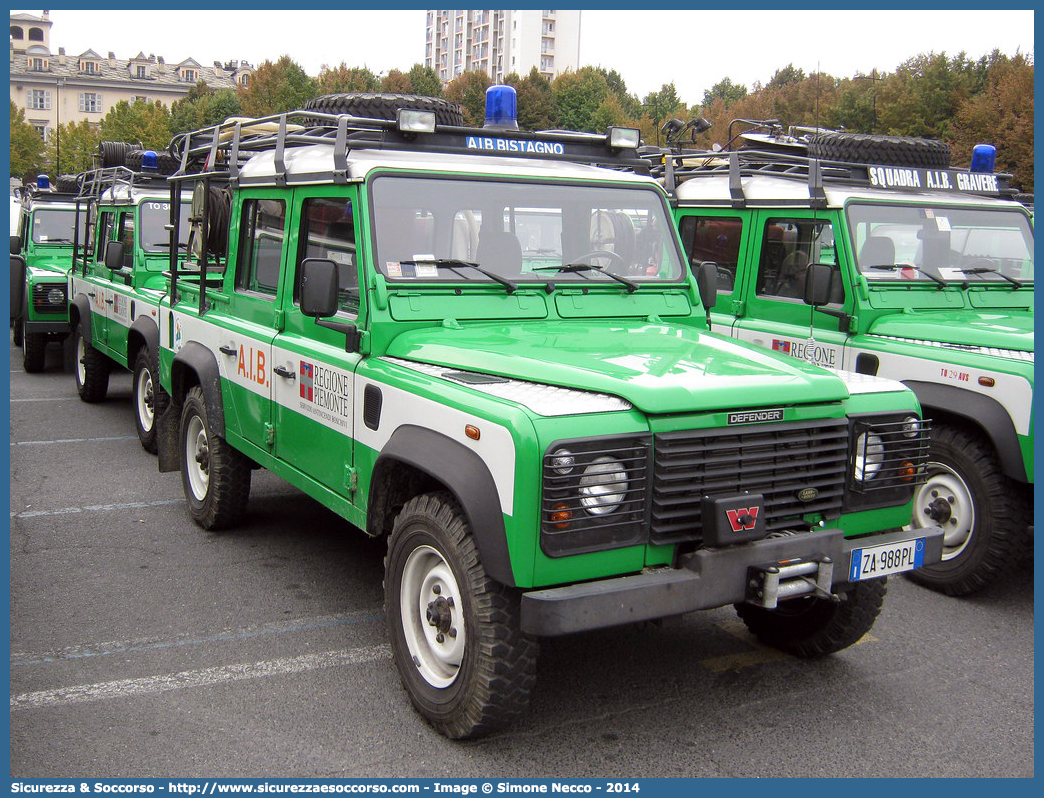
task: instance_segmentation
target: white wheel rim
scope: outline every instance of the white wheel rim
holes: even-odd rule
[[[465,648],[465,630],[460,592],[449,565],[437,550],[428,546],[421,546],[410,553],[403,568],[399,600],[401,624],[407,646],[420,675],[431,685],[437,688],[446,688],[454,682],[459,672]]]
[[[941,463],[933,462],[927,465],[928,480],[919,490],[914,501],[914,524],[938,523],[944,531],[942,560],[950,560],[961,554],[971,541],[975,523],[974,501],[970,490],[961,476],[951,468]]]
[[[209,485],[209,448],[207,434],[201,419],[197,415],[193,415],[188,422],[185,432],[185,466],[190,488],[193,495],[198,501],[203,501],[206,497]]]
[[[142,428],[146,432],[151,432],[154,421],[154,389],[150,369],[142,369],[136,382],[136,401],[139,420]]]
[[[82,335],[78,335],[76,343],[76,374],[79,385],[83,385],[85,382],[86,371],[84,361],[86,350],[85,340]]]

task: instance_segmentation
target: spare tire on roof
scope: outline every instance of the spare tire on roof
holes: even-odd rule
[[[307,100],[304,109],[333,114],[346,114],[363,118],[395,119],[399,108],[435,111],[436,123],[442,125],[464,125],[464,116],[460,106],[442,98],[417,95],[349,92],[324,95]]]
[[[79,183],[77,175],[66,175],[60,175],[55,182],[55,191],[62,193],[79,193]]]
[[[950,164],[950,147],[944,142],[930,139],[841,132],[829,132],[815,135],[809,138],[808,157],[826,160],[884,165],[930,168],[948,168]]]
[[[125,160],[126,156],[131,150],[138,149],[142,147],[141,143],[134,143],[111,141],[99,141],[100,167],[105,168],[125,165]]]
[[[179,164],[177,160],[168,153],[164,151],[154,151],[156,154],[157,174],[164,175],[170,175],[177,171]],[[143,163],[144,153],[148,150],[140,149],[135,149],[128,152],[125,157],[125,166],[134,171],[140,171]]]

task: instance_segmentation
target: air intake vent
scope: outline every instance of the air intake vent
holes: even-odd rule
[[[382,404],[382,392],[378,387],[372,384],[367,384],[364,390],[363,413],[363,419],[365,426],[372,430],[377,430],[380,423]]]

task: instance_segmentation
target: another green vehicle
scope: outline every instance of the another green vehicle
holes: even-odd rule
[[[14,343],[23,347],[23,369],[30,373],[41,372],[45,366],[46,346],[52,342],[63,343],[70,332],[67,295],[68,276],[72,268],[75,231],[75,190],[56,191],[50,188],[49,183],[38,184],[20,189],[21,203],[19,233],[11,238],[11,255],[20,257],[12,260],[11,290],[11,317]],[[62,189],[71,189],[75,187],[67,184]]]
[[[933,426],[928,479],[914,498],[914,523],[939,523],[946,532],[942,562],[910,574],[914,581],[952,595],[971,594],[996,580],[1031,549],[1033,465],[1033,285],[1034,239],[1031,215],[988,161],[981,171],[949,169],[949,147],[937,141],[819,131],[808,137],[777,133],[756,135],[755,150],[658,154],[659,174],[671,193],[681,236],[693,269],[713,263],[719,279],[719,296],[711,317],[715,330],[818,365],[900,380],[914,391]],[[830,285],[814,311],[805,301],[805,277],[810,263]]]
[[[449,738],[475,737],[510,721],[525,708],[534,680],[539,637],[628,624],[732,604],[757,637],[801,657],[824,656],[853,644],[871,627],[884,599],[886,576],[939,561],[942,531],[932,524],[903,530],[927,457],[927,430],[913,393],[895,381],[832,372],[707,332],[696,282],[686,266],[664,192],[654,179],[625,171],[640,165],[637,130],[611,129],[604,135],[521,132],[508,120],[478,128],[461,127],[459,108],[428,97],[333,94],[301,112],[199,130],[171,143],[185,166],[171,178],[173,194],[192,189],[188,261],[170,261],[171,287],[160,308],[160,378],[171,404],[158,421],[160,470],[180,470],[190,516],[206,530],[232,527],[246,515],[252,468],[266,467],[363,531],[387,539],[385,598],[394,660],[414,708]]]
[[[156,452],[155,413],[162,408],[163,396],[156,379],[158,359],[158,305],[167,288],[168,278],[164,273],[170,265],[170,198],[166,177],[153,170],[116,166],[97,169],[82,176],[83,190],[77,201],[80,213],[90,220],[90,230],[69,280],[70,316],[75,348],[75,379],[80,398],[86,402],[99,402],[106,397],[111,368],[120,367],[132,371],[135,424],[142,445],[148,452]],[[184,256],[185,236],[174,247]],[[183,217],[187,218],[188,202],[179,205]]]

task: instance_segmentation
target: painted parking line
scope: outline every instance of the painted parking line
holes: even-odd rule
[[[185,503],[184,497],[179,499],[160,500],[149,502],[136,502],[101,505],[93,505],[78,507],[70,507],[47,510],[25,510],[9,513],[12,519],[21,519],[65,515],[88,512],[106,512],[166,506]]]
[[[25,403],[48,402],[73,401],[73,397],[36,397],[32,398],[11,398],[10,403]]]
[[[51,440],[21,441],[11,443],[11,446],[35,446],[76,443],[93,442],[107,442],[127,440],[138,440],[137,436],[124,435],[122,436],[114,436],[87,438],[57,439]]]
[[[68,660],[101,657],[118,654],[240,640],[276,634],[282,634],[336,626],[383,621],[384,613],[377,611],[358,611],[284,620],[233,629],[226,629],[210,634],[187,634],[164,638],[144,638],[96,643],[66,647],[49,651],[28,653],[11,652],[10,663],[12,667],[46,664]]]
[[[237,664],[138,678],[101,682],[33,692],[12,696],[10,703],[11,711],[147,696],[173,691],[206,687],[239,681],[310,672],[335,667],[362,664],[390,658],[390,648],[386,643],[375,646],[326,652],[272,660]]]

